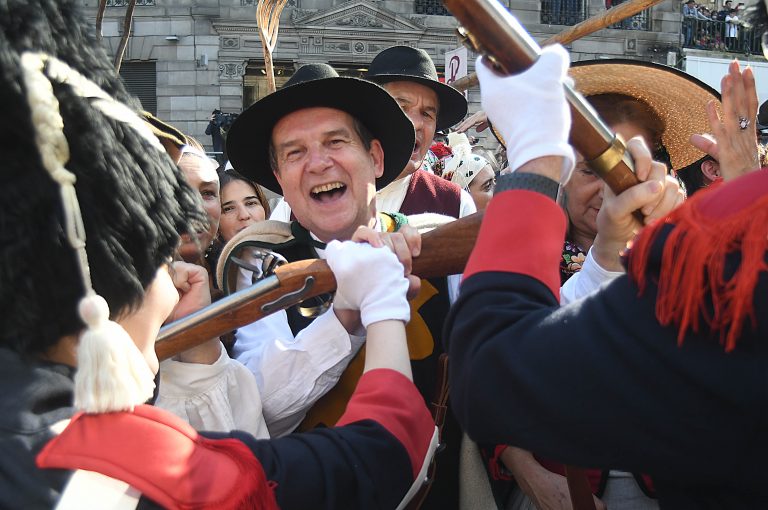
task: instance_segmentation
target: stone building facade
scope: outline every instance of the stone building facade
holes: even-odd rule
[[[131,90],[141,97],[144,107],[210,146],[210,138],[203,133],[213,109],[237,113],[265,94],[266,85],[262,50],[255,18],[257,0],[138,0],[131,35],[124,57],[122,73]],[[282,14],[277,47],[274,56],[278,87],[303,63],[328,62],[343,74],[360,75],[378,52],[392,45],[403,44],[426,49],[442,70],[445,53],[460,45],[454,31],[458,22],[444,11],[441,0],[289,0]],[[668,62],[668,53],[678,51],[680,44],[680,6],[675,0],[664,2],[620,26],[603,30],[568,45],[573,60],[619,57]],[[537,40],[543,40],[566,29],[561,23],[573,23],[606,10],[606,0],[500,0],[509,7]],[[121,37],[126,0],[108,0],[102,32],[105,43],[113,54]],[[478,91],[469,92],[470,112],[479,108]],[[95,16],[98,0],[81,0],[87,11]]]

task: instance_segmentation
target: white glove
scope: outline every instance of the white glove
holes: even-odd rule
[[[392,319],[407,322],[410,317],[410,309],[406,296],[409,284],[404,274],[404,268],[392,251],[385,247],[375,248],[365,243],[331,241],[327,246],[325,252],[326,260],[334,274],[337,282],[337,288],[334,304],[335,308],[359,310],[363,326],[367,328],[372,323]]]
[[[481,58],[477,59],[476,70],[481,86],[482,107],[505,141],[510,169],[514,171],[533,159],[545,156],[561,156],[565,159],[561,175],[561,185],[566,183],[574,167],[575,157],[572,147],[568,143],[571,121],[570,110],[565,98],[564,85],[568,79],[569,55],[561,45],[544,47],[538,60],[526,71],[511,76],[501,77],[483,63]]]

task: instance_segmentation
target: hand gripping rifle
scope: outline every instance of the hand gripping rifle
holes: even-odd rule
[[[533,64],[540,54],[540,48],[515,17],[496,0],[444,0],[445,6],[463,26],[458,30],[464,42],[474,51],[485,56],[501,74],[511,74],[525,70]],[[623,140],[608,128],[582,96],[566,83],[565,94],[571,108],[572,124],[569,141],[583,156],[586,162],[610,187],[617,194],[639,183],[633,171],[634,167]]]
[[[460,21],[459,35],[469,47],[489,60],[499,73],[508,75],[525,70],[535,62],[540,53],[540,48],[515,17],[496,0],[444,0],[445,7]],[[565,93],[571,108],[572,123],[569,141],[584,157],[587,164],[594,171],[618,194],[639,182],[633,171],[633,163],[623,140],[606,126],[583,97],[566,84]],[[595,505],[585,471],[580,468],[566,465],[566,475],[573,507],[577,510],[595,510]],[[634,213],[643,222],[639,212]]]
[[[286,264],[275,269],[274,274],[249,287],[234,293],[188,316],[167,325],[161,329],[155,345],[158,358],[162,360],[255,321],[275,312],[297,304],[311,297],[335,291],[336,283],[333,274],[325,261],[313,259]],[[413,273],[423,278],[436,277],[462,273],[474,245],[482,218],[482,213],[476,213],[467,217],[444,224],[422,235],[421,255],[413,260]]]

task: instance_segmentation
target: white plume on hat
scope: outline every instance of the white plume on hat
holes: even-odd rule
[[[460,186],[463,189],[468,190],[470,184],[479,173],[489,162],[481,156],[473,154],[471,145],[467,136],[463,133],[448,133],[448,143],[454,155],[445,161],[445,167],[444,176]]]

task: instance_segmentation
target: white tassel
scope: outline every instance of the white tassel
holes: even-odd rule
[[[152,397],[154,388],[154,377],[145,359],[127,332],[117,323],[109,320],[109,309],[105,300],[97,294],[91,294],[80,301],[79,314],[88,327],[81,335],[77,352],[78,368],[75,377],[75,407],[87,413],[99,413],[132,410],[137,405],[141,405]]]
[[[93,291],[86,249],[86,235],[75,187],[76,176],[64,167],[69,158],[69,146],[63,130],[64,124],[50,79],[44,71],[47,62],[50,67],[49,71],[58,82],[67,83],[83,96],[100,98],[101,110],[106,114],[135,126],[142,125],[145,134],[150,132],[125,106],[104,106],[111,100],[107,94],[63,63],[48,55],[26,52],[21,57],[23,77],[35,132],[35,141],[44,166],[52,178],[60,187],[68,241],[77,255],[86,296],[79,302],[79,314],[87,327],[80,337],[77,353],[78,369],[75,376],[75,408],[88,413],[99,413],[130,410],[152,398],[154,387],[154,377],[146,361],[128,333],[118,324],[109,320],[109,308],[107,302]]]

